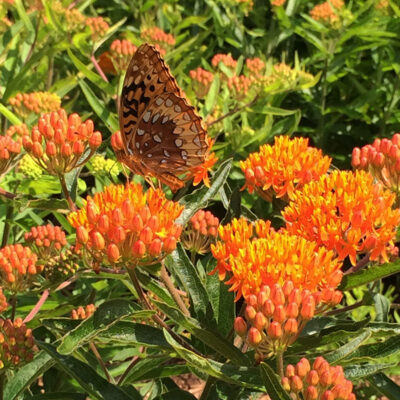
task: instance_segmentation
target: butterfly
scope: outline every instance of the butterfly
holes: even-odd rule
[[[205,161],[209,147],[206,129],[201,117],[195,112],[194,107],[189,104],[184,94],[178,86],[175,79],[156,48],[149,44],[143,44],[137,50],[130,62],[125,77],[119,107],[119,116],[120,130],[124,149],[117,151],[117,157],[135,173],[146,177],[154,177],[175,191],[184,186],[184,182],[177,176],[187,173],[192,169],[200,165]]]

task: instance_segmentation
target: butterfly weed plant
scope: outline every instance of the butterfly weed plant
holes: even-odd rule
[[[398,241],[400,148],[398,32],[400,28],[400,10],[395,1],[216,0],[172,2],[6,0],[0,6],[0,400],[35,399],[256,399],[339,400],[400,398],[399,375],[400,330],[398,276],[400,270]]]

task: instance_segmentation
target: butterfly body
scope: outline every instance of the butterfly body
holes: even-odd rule
[[[149,44],[144,44],[138,48],[131,61],[125,77],[119,110],[120,131],[123,143],[123,151],[118,151],[116,156],[134,172],[146,177],[153,176],[171,187],[174,191],[182,187],[185,183],[177,176],[187,173],[190,169],[203,163],[208,149],[206,138],[206,130],[200,116],[197,115],[193,108],[187,101],[157,50]]]

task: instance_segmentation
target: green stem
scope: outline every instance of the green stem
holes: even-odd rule
[[[66,199],[68,203],[69,207],[71,211],[76,211],[77,208],[76,207],[71,197],[67,187],[65,179],[64,174],[60,174],[59,177],[60,182],[64,196]]]
[[[283,351],[278,351],[276,355],[276,366],[277,372],[282,379],[284,375],[283,368]]]
[[[16,294],[14,293],[11,298],[10,301],[11,307],[12,305],[11,316],[11,320],[14,321],[15,316],[16,312],[17,298]]]
[[[108,371],[106,366],[94,343],[90,341],[89,346],[96,358],[104,373],[106,377],[108,382],[112,383],[114,381]]]
[[[175,287],[165,267],[164,262],[162,262],[162,265],[160,273],[161,278],[163,281],[167,289],[181,310],[183,314],[187,315],[185,316],[190,316],[190,313],[187,308],[181,297]]]
[[[8,242],[9,236],[11,229],[11,225],[9,221],[10,221],[13,215],[14,211],[14,208],[11,204],[7,209],[5,222],[4,223],[4,227],[1,246],[2,247],[6,246]]]

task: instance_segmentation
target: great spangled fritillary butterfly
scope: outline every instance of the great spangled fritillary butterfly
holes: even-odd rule
[[[174,192],[185,185],[178,176],[184,174],[204,162],[208,149],[206,129],[201,118],[190,105],[171,74],[167,66],[154,46],[147,44],[142,44],[137,50],[131,60],[127,70],[123,86],[119,110],[120,129],[123,142],[123,151],[117,151],[117,157],[135,173],[148,177],[152,176],[171,187]]]

